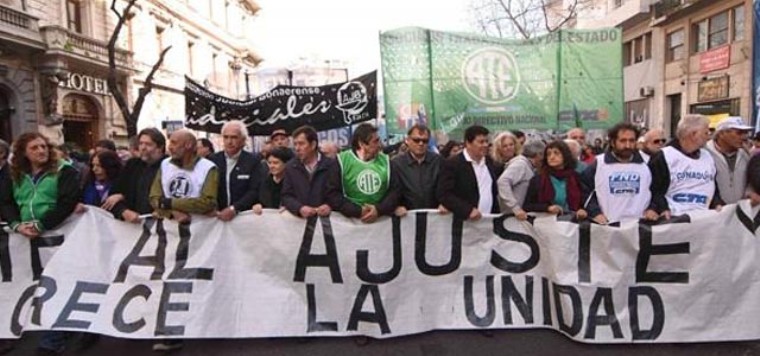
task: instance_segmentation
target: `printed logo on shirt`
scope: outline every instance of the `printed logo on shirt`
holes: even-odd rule
[[[699,194],[687,193],[680,193],[673,195],[673,201],[679,203],[688,203],[707,204],[708,197],[704,195]]]
[[[370,195],[370,194],[374,194],[380,191],[382,183],[381,179],[378,173],[374,171],[369,169],[365,169],[358,174],[357,181],[357,187],[362,193]]]
[[[689,180],[700,180],[704,181],[709,182],[714,180],[714,174],[708,171],[701,172],[693,171],[683,171],[681,172],[675,172],[674,175],[678,181]]]
[[[639,194],[641,185],[641,176],[635,172],[614,172],[609,177],[609,193],[614,195],[627,194]]]
[[[183,198],[188,196],[191,192],[191,183],[187,176],[179,175],[172,178],[169,185],[170,195],[173,198]]]

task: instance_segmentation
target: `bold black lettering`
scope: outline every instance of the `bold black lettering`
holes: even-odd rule
[[[393,265],[389,271],[380,273],[374,273],[369,270],[368,263],[368,250],[357,250],[357,276],[363,281],[368,283],[379,284],[390,282],[398,276],[401,270],[402,264],[401,236],[400,225],[400,218],[396,216],[392,216],[392,239]]]
[[[126,292],[115,307],[114,311],[112,324],[116,330],[125,333],[133,333],[143,328],[146,324],[145,318],[140,318],[139,320],[129,323],[124,320],[124,312],[129,303],[135,298],[141,297],[147,301],[152,292],[146,285],[136,285]]]
[[[176,253],[176,261],[174,269],[170,273],[167,279],[174,280],[180,279],[185,280],[205,280],[209,281],[213,279],[214,268],[185,268],[189,253],[189,246],[191,237],[190,230],[190,223],[179,223],[179,235],[180,239]]]
[[[445,265],[435,266],[431,265],[426,261],[427,220],[427,212],[416,212],[416,219],[415,246],[415,261],[420,272],[430,276],[436,276],[448,274],[457,270],[461,264],[462,248],[463,220],[455,217],[452,218],[451,249],[451,253],[449,261]]]
[[[9,235],[4,229],[0,228],[0,276],[2,282],[12,282],[12,265],[10,253],[9,248]]]
[[[547,326],[552,326],[553,324],[551,312],[551,294],[549,282],[547,278],[542,278],[542,292],[543,320],[543,324]]]
[[[379,289],[377,285],[362,284],[357,296],[350,315],[347,330],[352,331],[356,331],[358,328],[358,322],[360,321],[379,324],[382,334],[390,333],[390,330],[380,295]],[[361,311],[367,297],[371,293],[373,301],[374,312],[367,312]]]
[[[736,214],[738,219],[742,224],[750,233],[754,235],[760,225],[760,213],[755,215],[754,219],[749,218],[749,217],[741,208],[737,203],[736,208]],[[0,255],[2,252],[0,250]]]
[[[82,320],[70,319],[72,313],[76,311],[91,313],[97,313],[100,305],[93,303],[80,303],[80,299],[84,293],[98,294],[105,295],[109,287],[109,284],[95,283],[77,281],[74,289],[69,299],[53,325],[53,328],[70,328],[87,330],[92,322]]]
[[[596,327],[599,325],[609,325],[611,328],[615,339],[623,338],[623,333],[615,313],[611,288],[598,288],[590,305],[587,320],[586,332],[584,338],[589,339],[595,339]],[[597,315],[599,308],[602,303],[604,304],[605,315]]]
[[[143,232],[132,250],[122,262],[113,283],[124,283],[128,270],[131,265],[153,267],[153,272],[150,278],[152,280],[160,280],[165,270],[165,257],[167,241],[166,237],[166,233],[163,226],[163,219],[146,218],[143,224]],[[158,242],[154,256],[139,256],[141,252],[152,235],[151,230],[154,224],[156,225],[156,233],[158,237]]]
[[[523,298],[517,290],[511,276],[502,276],[501,280],[502,284],[502,302],[503,316],[505,325],[513,325],[513,322],[511,310],[512,301],[522,317],[526,324],[533,324],[533,276],[525,276],[525,298]]]
[[[25,304],[34,296],[37,285],[29,286],[21,295],[15,306],[12,314],[11,323],[11,332],[16,336],[20,336],[23,330],[23,328],[20,322],[20,318],[21,312]]]
[[[563,285],[552,283],[555,307],[559,327],[561,331],[563,331],[571,336],[577,335],[581,329],[583,321],[582,308],[580,294],[573,286]],[[562,300],[561,295],[564,294],[570,298],[572,310],[572,323],[569,325],[565,322],[563,313]]]
[[[31,260],[33,275],[33,280],[39,280],[42,273],[43,269],[40,257],[39,250],[41,248],[53,247],[62,245],[64,241],[64,235],[58,235],[56,236],[40,236],[31,240]]]
[[[630,317],[630,326],[632,334],[632,340],[656,340],[661,333],[664,325],[665,317],[664,306],[661,298],[656,289],[650,286],[638,286],[629,288],[628,300]],[[647,297],[650,301],[652,305],[653,315],[653,320],[651,328],[647,330],[642,329],[639,322],[639,296]]]
[[[589,220],[585,220],[579,223],[579,236],[578,259],[578,279],[579,283],[591,283],[590,255],[590,236],[591,224]]]
[[[41,315],[43,306],[45,302],[49,300],[54,296],[57,291],[57,282],[52,278],[45,276],[41,276],[38,283],[38,288],[44,288],[45,290],[42,296],[33,298],[32,303],[33,310],[32,317],[32,323],[37,325],[41,325]]]
[[[501,238],[508,241],[512,241],[526,244],[530,250],[530,256],[526,261],[519,263],[512,262],[504,258],[494,250],[491,253],[490,263],[495,267],[506,272],[513,273],[522,273],[530,270],[538,264],[540,257],[540,252],[539,247],[535,240],[532,236],[510,231],[504,227],[504,222],[508,216],[503,215],[493,220],[493,232]]]
[[[495,317],[494,283],[494,276],[486,276],[486,311],[485,316],[482,317],[478,316],[475,310],[473,291],[474,276],[465,276],[464,281],[464,294],[465,310],[468,321],[472,324],[479,327],[487,327],[493,324]]]
[[[181,311],[185,312],[189,310],[189,303],[184,302],[180,303],[171,303],[171,294],[187,294],[192,293],[193,287],[192,282],[164,282],[157,316],[156,327],[154,332],[154,336],[179,336],[184,335],[185,327],[184,325],[166,325],[166,320],[168,312],[172,311],[174,312]]]
[[[307,333],[313,332],[328,331],[338,331],[338,326],[337,322],[323,322],[317,321],[317,311],[315,293],[315,288],[314,284],[307,284],[307,302],[308,306],[307,327]]]
[[[328,267],[333,283],[343,284],[334,235],[333,236],[329,217],[315,217],[308,218],[303,237],[302,243],[299,250],[294,277],[294,281],[299,282],[304,282],[307,267]],[[318,218],[321,222],[323,231],[323,236],[326,248],[326,254],[322,255],[314,254],[310,254],[317,220]]]
[[[655,283],[689,283],[689,272],[648,272],[647,269],[651,255],[690,254],[690,246],[689,242],[670,244],[653,245],[652,240],[652,227],[646,224],[639,224],[639,237],[640,247],[636,263],[636,283],[646,282]]]

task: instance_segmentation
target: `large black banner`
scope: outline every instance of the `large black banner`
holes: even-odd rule
[[[276,129],[284,129],[290,132],[303,125],[311,125],[318,131],[333,129],[347,126],[377,118],[376,70],[348,82],[315,87],[278,86],[270,91],[247,101],[241,101],[217,95],[197,83],[186,77],[185,95],[186,109],[186,127],[201,131],[219,133],[223,124],[231,120],[241,120],[246,124],[250,135],[268,135]]]

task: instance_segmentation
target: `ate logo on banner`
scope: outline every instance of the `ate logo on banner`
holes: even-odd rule
[[[478,50],[468,56],[462,67],[462,81],[467,92],[474,98],[483,103],[492,105],[505,103],[513,99],[517,94],[521,81],[517,64],[512,54],[504,49],[493,47]]]
[[[381,179],[378,173],[370,169],[366,169],[359,173],[357,180],[357,187],[362,193],[370,195],[377,193],[380,191],[382,183]]]
[[[368,104],[368,97],[367,90],[361,82],[355,81],[354,81],[343,84],[338,90],[337,96],[338,102],[337,108],[343,112],[345,124],[349,125],[357,121],[365,119],[369,117],[369,113],[364,111]]]

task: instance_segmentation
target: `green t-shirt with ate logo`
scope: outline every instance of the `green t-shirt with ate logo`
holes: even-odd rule
[[[367,162],[360,160],[352,150],[348,150],[338,154],[338,161],[340,165],[342,174],[343,192],[346,197],[354,203],[361,206],[367,204],[377,205],[385,195],[389,187],[390,173],[390,161],[388,156],[384,153],[380,153],[372,160]]]

